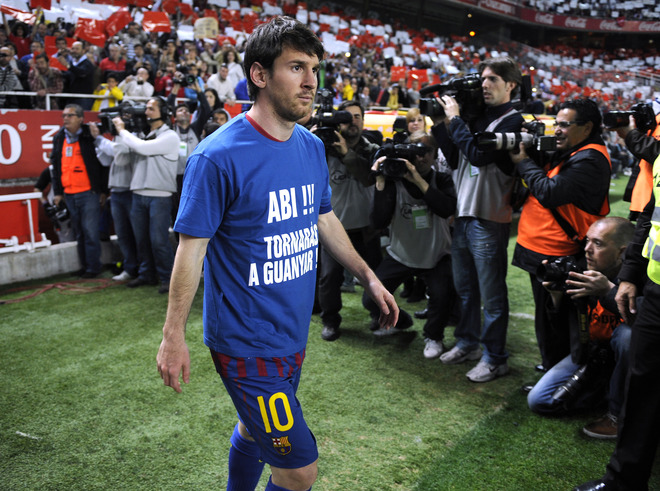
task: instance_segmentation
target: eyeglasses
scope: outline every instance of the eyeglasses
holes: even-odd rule
[[[553,125],[554,128],[561,127],[559,128],[565,129],[569,128],[572,125],[576,125],[581,126],[579,125],[584,125],[585,123],[581,121],[569,121],[571,122],[565,121],[561,121],[557,122],[557,120]]]
[[[0,53],[0,58],[9,57],[9,55],[5,53]]]

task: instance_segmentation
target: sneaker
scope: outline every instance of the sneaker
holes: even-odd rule
[[[425,341],[425,347],[423,351],[424,357],[428,359],[432,359],[440,357],[444,349],[442,341],[438,341],[431,339],[426,338]]]
[[[477,348],[471,351],[467,351],[462,349],[455,345],[451,350],[443,354],[439,359],[445,364],[458,364],[468,360],[472,361],[477,360],[481,358],[482,354],[481,350]]]
[[[506,362],[498,365],[491,364],[482,359],[477,365],[466,374],[467,377],[470,381],[480,383],[490,381],[500,376],[506,375],[509,371],[509,368]]]
[[[590,437],[599,439],[612,440],[616,439],[618,434],[618,424],[617,417],[608,412],[608,413],[597,420],[583,427],[583,432]]]
[[[161,283],[160,288],[159,286],[158,293],[160,294],[164,294],[169,293],[169,282],[167,283]]]
[[[388,329],[384,328],[380,328],[380,325],[378,323],[378,319],[372,319],[372,324],[370,324],[370,330],[375,322],[377,329],[372,329],[374,335],[379,337],[390,336],[400,333],[414,325],[413,319],[404,311],[400,311],[399,319],[396,325]]]
[[[340,337],[340,331],[339,327],[327,326],[329,325],[324,325],[321,335],[322,339],[328,341],[334,341]]]
[[[127,271],[123,271],[123,272],[117,275],[112,277],[112,280],[117,281],[126,281],[134,279],[134,276],[130,275]]]

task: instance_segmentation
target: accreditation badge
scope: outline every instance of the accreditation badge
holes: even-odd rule
[[[431,227],[430,218],[428,207],[424,206],[413,206],[411,210],[412,211],[413,225],[414,229],[417,230],[427,229]]]

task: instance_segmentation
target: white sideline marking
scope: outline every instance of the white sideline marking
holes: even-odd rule
[[[16,434],[20,436],[35,440],[41,440],[41,437],[38,437],[27,434],[20,431],[16,431]]]
[[[534,320],[534,315],[525,313],[510,313],[510,316],[513,317],[530,320]]]

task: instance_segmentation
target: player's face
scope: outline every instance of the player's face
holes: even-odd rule
[[[482,90],[485,103],[489,106],[497,106],[510,101],[510,96],[511,92],[515,87],[515,83],[511,82],[505,82],[503,78],[490,69],[490,67],[486,67],[482,73]]]
[[[317,55],[310,56],[302,52],[285,47],[280,55],[275,61],[271,70],[266,72],[266,86],[260,90],[258,99],[269,105],[278,117],[289,122],[296,122],[309,113],[313,104],[317,87],[317,74],[320,67]]]
[[[592,225],[587,234],[587,243],[585,247],[585,255],[587,263],[587,269],[597,271],[606,274],[621,263],[621,256],[622,250],[618,248],[612,239],[610,238],[612,226],[597,222]]]

